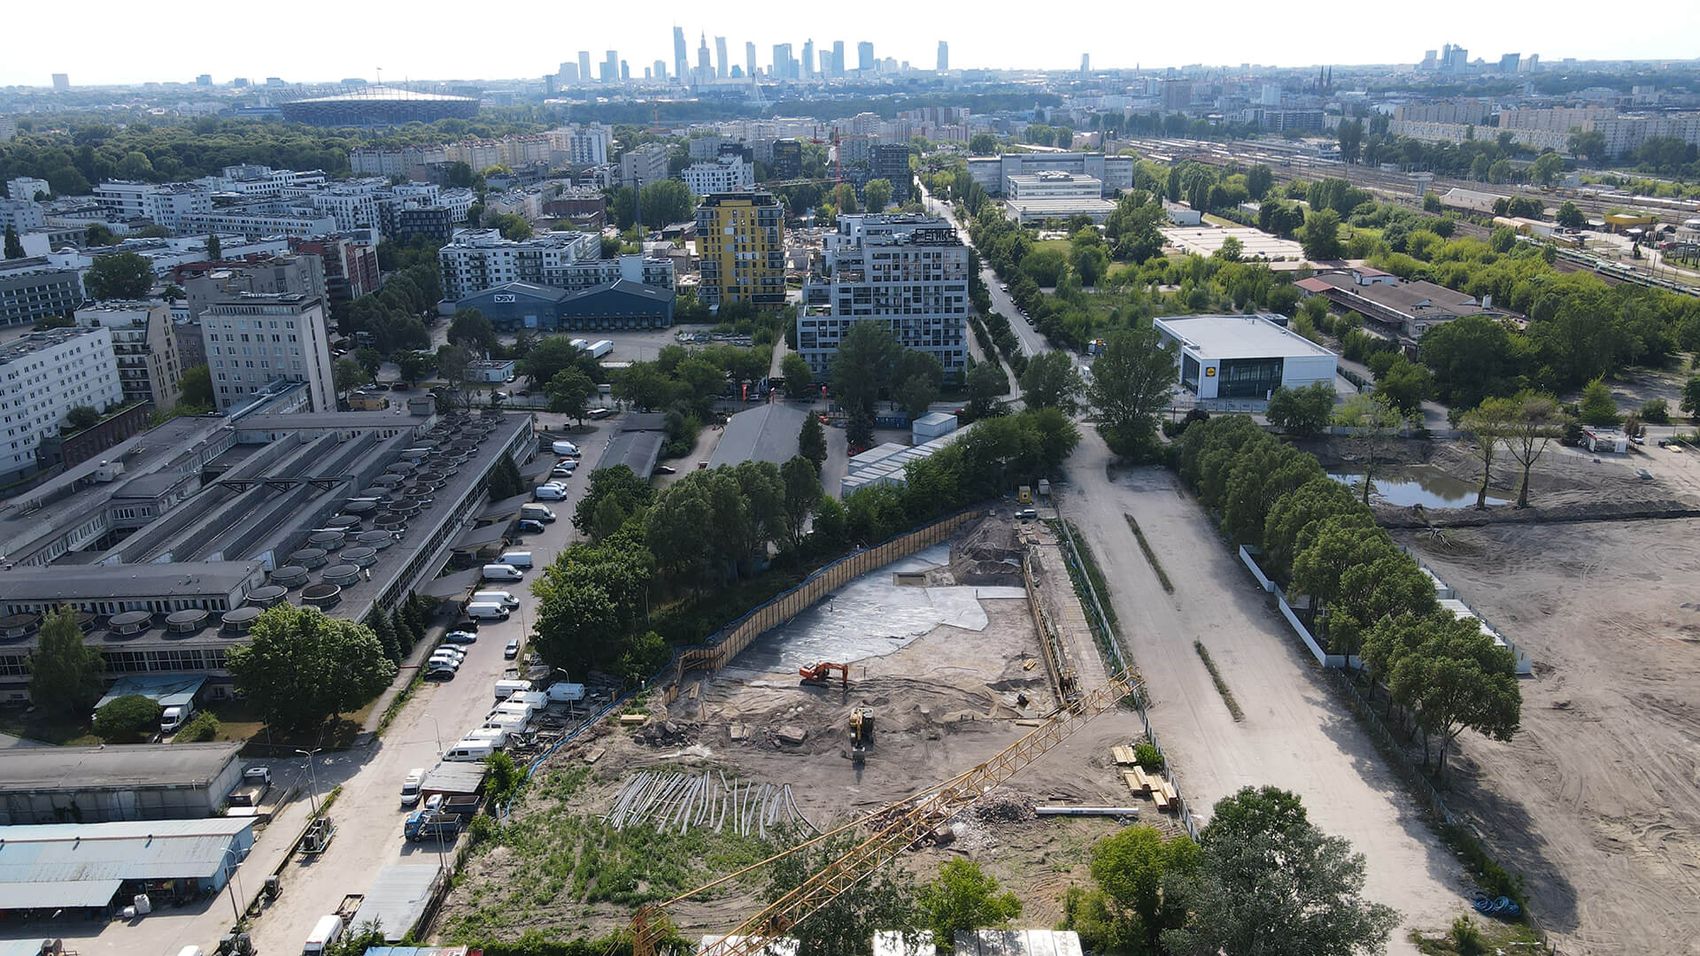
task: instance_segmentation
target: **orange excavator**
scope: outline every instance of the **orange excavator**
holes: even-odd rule
[[[823,661],[818,661],[811,664],[800,667],[801,683],[814,686],[826,686],[830,681],[831,674],[835,671],[840,674],[842,686],[848,687],[848,665],[843,663]]]

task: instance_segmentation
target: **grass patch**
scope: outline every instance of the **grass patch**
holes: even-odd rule
[[[1070,521],[1063,519],[1076,544],[1078,553],[1086,575],[1112,628],[1119,633],[1119,622],[1115,611],[1109,600],[1109,589],[1106,578],[1078,528]],[[1081,594],[1083,601],[1090,603],[1090,595],[1083,590]]]
[[[81,745],[98,745],[103,741],[91,731],[90,714],[69,714],[41,707],[32,707],[27,709],[7,708],[0,710],[0,733],[62,746]]]
[[[1530,926],[1520,923],[1507,923],[1461,915],[1444,935],[1431,935],[1413,929],[1407,937],[1424,956],[1485,956],[1490,953],[1545,952],[1544,945],[1538,933]]]
[[[1141,550],[1154,572],[1166,593],[1173,594],[1175,589],[1151,546],[1142,531],[1136,520],[1129,514],[1124,513],[1124,517],[1135,537]]]
[[[1226,684],[1206,647],[1199,641],[1194,641],[1194,648],[1204,664],[1219,694],[1222,698],[1231,715],[1236,722],[1244,721],[1244,714],[1231,691]]]
[[[394,697],[382,716],[375,731],[377,735],[382,736],[399,713],[423,683],[423,671],[415,668],[414,676],[404,688]]]
[[[600,820],[599,808],[585,806],[578,792],[590,778],[590,767],[545,773],[523,796],[519,814],[477,849],[481,856],[502,847],[500,867],[491,869],[475,864],[456,879],[466,896],[442,929],[444,939],[452,943],[509,937],[515,925],[559,926],[562,933],[573,934],[575,925],[593,904],[608,904],[625,909],[672,897],[729,872],[760,861],[776,849],[770,842],[697,828],[683,834],[645,826],[616,830]],[[523,881],[503,877],[523,872]],[[765,876],[756,872],[749,878],[760,882]]]

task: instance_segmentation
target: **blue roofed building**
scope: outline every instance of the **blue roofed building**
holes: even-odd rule
[[[65,918],[100,915],[119,902],[127,903],[134,894],[147,892],[157,905],[169,900],[191,901],[222,890],[255,841],[252,819],[211,818],[207,819],[10,826],[0,827],[0,912],[67,910]]]

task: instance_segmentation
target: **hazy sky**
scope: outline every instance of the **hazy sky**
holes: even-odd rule
[[[1690,0],[1658,5],[1625,21],[1597,2],[1570,0],[1453,0],[1315,5],[1246,0],[1140,3],[1081,0],[1056,4],[986,0],[975,2],[647,0],[469,3],[465,0],[312,0],[259,4],[87,0],[69,5],[20,2],[2,18],[10,38],[0,62],[0,85],[49,85],[51,73],[66,72],[74,86],[154,80],[185,81],[206,72],[222,83],[235,76],[312,82],[354,77],[398,79],[483,79],[541,76],[586,48],[595,62],[615,48],[637,76],[657,58],[672,63],[671,26],[685,27],[693,61],[700,34],[727,36],[733,63],[743,63],[743,42],[753,40],[765,69],[775,42],[792,42],[796,56],[810,36],[819,47],[843,38],[853,61],[856,41],[872,40],[877,53],[931,68],[939,39],[949,40],[952,67],[1074,68],[1086,52],[1098,68],[1208,64],[1416,63],[1424,51],[1452,41],[1491,61],[1506,52],[1539,53],[1547,63],[1561,59],[1682,58],[1700,57],[1700,4]]]

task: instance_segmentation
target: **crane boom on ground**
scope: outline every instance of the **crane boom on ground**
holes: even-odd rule
[[[1086,723],[1140,689],[1140,678],[1130,670],[1111,676],[1105,685],[1062,706],[1039,726],[986,761],[932,789],[868,814],[855,824],[839,827],[755,865],[761,866],[858,825],[871,835],[758,913],[747,918],[715,947],[715,956],[756,956],[796,925],[819,911],[844,891],[877,871],[926,834],[981,799],[986,793],[1056,747]],[[633,956],[656,956],[657,945],[666,933],[665,907],[755,868],[750,866],[660,905],[649,904],[639,909],[632,921]]]

